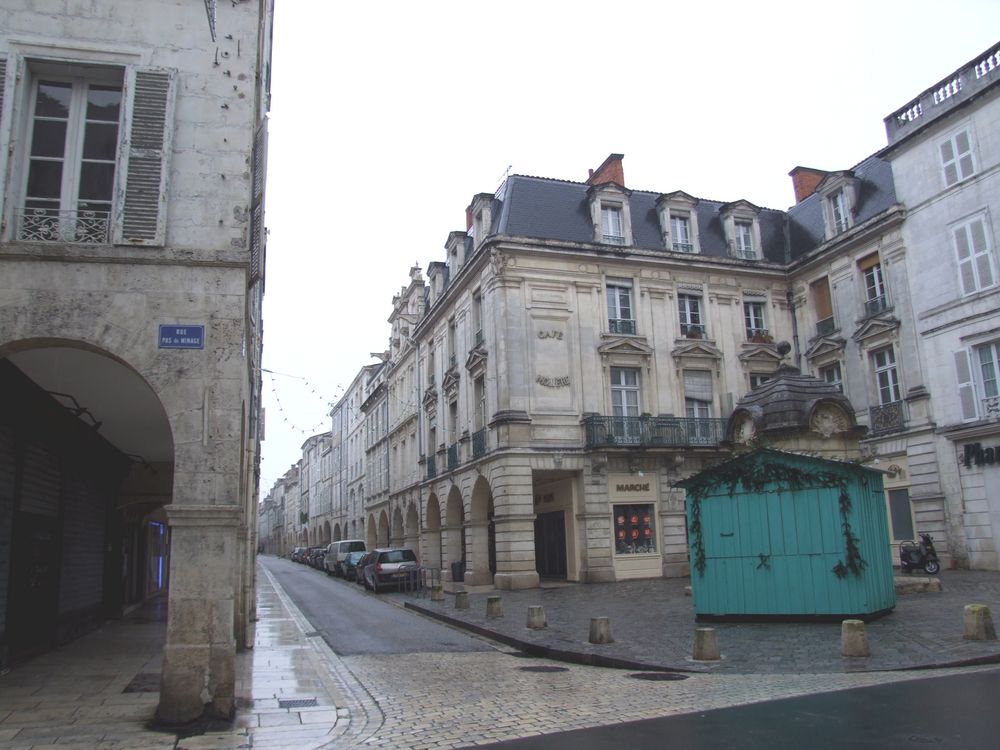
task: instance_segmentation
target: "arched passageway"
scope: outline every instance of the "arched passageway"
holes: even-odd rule
[[[404,546],[404,529],[403,518],[401,510],[398,507],[393,510],[390,538],[390,546],[395,547],[400,547]]]
[[[456,576],[453,571],[456,564],[460,565],[464,568],[466,561],[466,545],[463,502],[459,488],[453,485],[448,496],[446,508],[446,520],[442,543],[445,551],[446,575],[453,580]]]
[[[421,557],[424,567],[438,570],[442,570],[442,539],[440,506],[436,495],[432,494],[428,499],[425,517],[424,530],[422,534],[423,546]]]
[[[496,551],[493,498],[489,484],[484,476],[480,476],[474,485],[470,507],[470,517],[466,527],[468,554],[465,582],[471,585],[487,585],[493,583],[493,576],[496,571]]]

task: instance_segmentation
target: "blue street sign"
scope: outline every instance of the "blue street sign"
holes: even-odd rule
[[[204,349],[204,325],[161,325],[159,327],[158,347],[168,349]]]

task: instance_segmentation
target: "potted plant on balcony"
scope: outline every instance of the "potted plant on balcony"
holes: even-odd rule
[[[703,336],[701,328],[697,326],[690,326],[685,329],[684,333],[686,338],[693,339],[701,339]]]
[[[752,343],[773,343],[773,337],[766,331],[756,330],[752,332],[750,339]]]

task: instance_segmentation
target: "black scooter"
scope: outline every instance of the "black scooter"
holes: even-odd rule
[[[914,569],[923,569],[928,575],[936,575],[940,570],[940,564],[933,543],[932,537],[924,532],[919,543],[909,540],[901,542],[899,547],[900,565],[902,572],[907,573]]]

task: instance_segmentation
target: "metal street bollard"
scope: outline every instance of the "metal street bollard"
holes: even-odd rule
[[[870,657],[870,651],[864,621],[855,619],[851,619],[842,621],[841,646],[842,657]]]
[[[698,661],[719,661],[721,657],[716,635],[714,628],[696,628],[693,648],[692,659]]]
[[[487,599],[487,610],[486,614],[487,618],[498,618],[503,617],[503,613],[502,600],[500,596],[489,596]]]
[[[608,617],[593,617],[590,622],[590,627],[589,642],[592,644],[607,644],[615,642],[612,636],[610,621]]]
[[[527,620],[527,628],[532,629],[545,629],[547,626],[547,620],[544,607],[540,605],[532,605],[528,607]]]
[[[990,609],[987,605],[979,604],[971,604],[964,607],[964,639],[971,640],[998,640],[993,622]]]
[[[455,593],[455,598],[454,605],[455,609],[461,609],[459,610],[469,609],[469,597],[467,591],[459,591]]]

